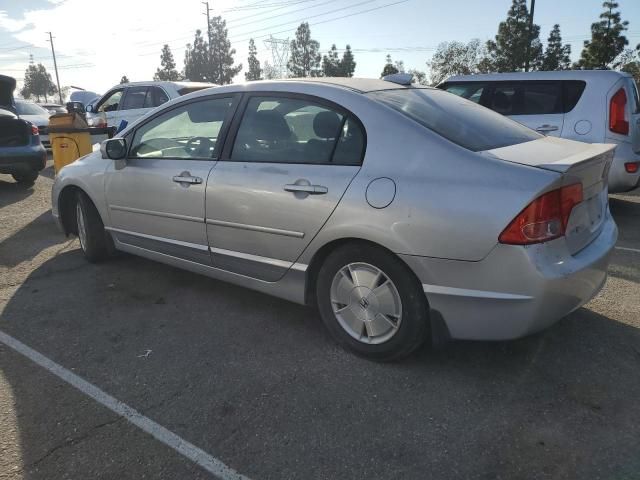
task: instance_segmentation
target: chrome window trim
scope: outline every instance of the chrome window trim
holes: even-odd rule
[[[291,237],[298,238],[304,238],[305,234],[302,232],[259,226],[226,221],[210,219],[206,219],[206,223],[209,225],[214,225],[219,226],[239,229],[259,232]]]

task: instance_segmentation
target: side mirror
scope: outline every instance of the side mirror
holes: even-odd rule
[[[86,113],[92,113],[93,111],[93,105],[91,104],[89,104],[85,106],[84,109]]]
[[[127,152],[126,141],[124,138],[114,138],[103,141],[100,148],[101,150],[102,158],[114,160],[119,160],[125,158]]]

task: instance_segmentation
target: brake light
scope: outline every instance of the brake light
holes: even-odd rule
[[[39,134],[39,130],[37,126],[33,125],[31,125],[32,136],[33,135],[37,135]]]
[[[627,114],[628,110],[627,96],[624,88],[620,88],[612,98],[610,104],[609,125],[610,131],[624,135],[629,135],[629,122]]]
[[[639,169],[640,163],[640,162],[628,162],[630,163],[625,163],[625,169],[627,173],[637,173]]]
[[[544,242],[564,236],[571,212],[575,206],[582,202],[583,198],[582,184],[578,183],[545,193],[533,201],[523,210],[515,218],[499,236],[499,242],[504,244],[525,245]]]

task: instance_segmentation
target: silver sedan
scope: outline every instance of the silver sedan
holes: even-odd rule
[[[61,170],[52,190],[53,214],[65,234],[78,234],[85,257],[93,262],[107,259],[117,249],[305,304],[316,304],[329,331],[342,344],[358,354],[381,361],[405,357],[432,336],[480,340],[514,339],[545,328],[590,300],[602,288],[618,231],[608,209],[607,178],[614,147],[545,137],[487,109],[446,92],[396,81],[327,78],[304,81],[259,82],[206,89],[169,102],[133,124],[95,151]]]

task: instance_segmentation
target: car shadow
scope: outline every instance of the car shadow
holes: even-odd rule
[[[34,190],[33,186],[27,186],[19,184],[12,180],[10,176],[0,175],[0,208],[19,202],[33,194]]]
[[[53,165],[54,164],[50,164],[41,171],[40,170],[40,175],[50,179],[54,179],[55,177],[55,171]]]
[[[619,230],[618,246],[623,248],[627,247],[631,247],[636,249],[640,248],[640,197],[634,196],[627,196],[623,198],[610,198],[610,210],[618,226]],[[611,259],[609,274],[615,277],[620,278],[640,284],[640,259],[637,252],[628,252],[618,249]]]
[[[257,478],[317,478],[320,470],[324,478],[423,478],[426,470],[441,478],[631,478],[639,471],[640,405],[640,330],[585,309],[578,310],[545,332],[512,342],[456,342],[436,351],[425,347],[409,359],[395,364],[375,364],[343,351],[327,336],[315,310],[129,255],[98,266],[86,263],[77,249],[57,255],[34,271],[11,297],[0,315],[0,329],[84,378],[242,472]],[[151,478],[162,459],[133,449],[133,437],[95,433],[118,420],[70,388],[0,345],[0,374],[11,387],[21,467],[25,479],[57,478],[62,473],[71,478],[91,478],[99,471],[104,478],[133,478],[138,470]],[[368,451],[389,453],[380,459],[370,454],[354,454],[354,446],[366,443]]]
[[[66,238],[61,234],[55,235],[57,229],[52,215],[50,209],[40,215],[21,229],[5,239],[0,241],[0,266],[9,267],[13,267],[25,261],[30,260],[37,256],[40,252],[49,247],[63,242]]]

